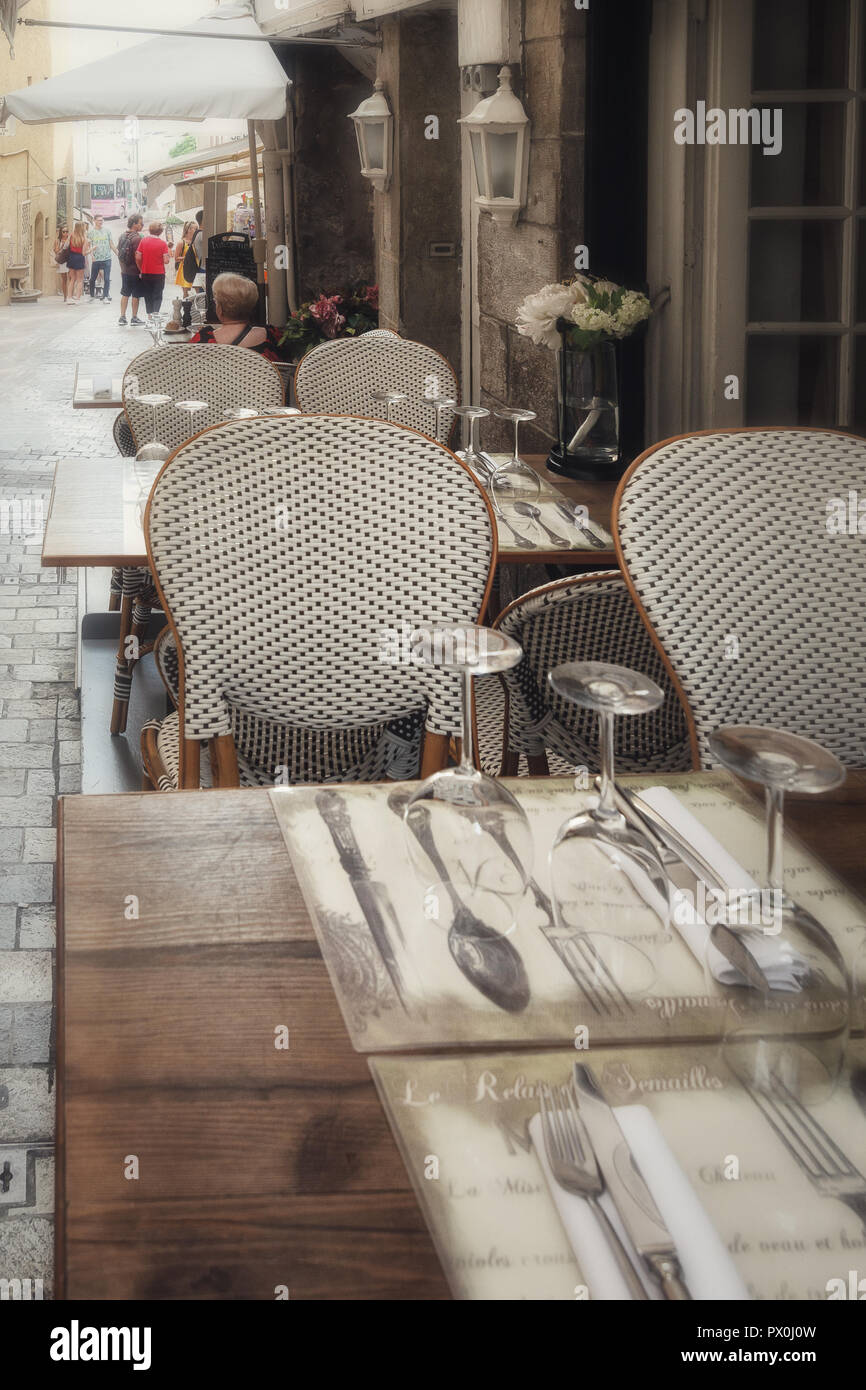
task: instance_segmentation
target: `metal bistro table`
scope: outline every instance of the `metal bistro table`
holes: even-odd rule
[[[148,566],[142,523],[143,506],[132,459],[117,455],[105,458],[62,459],[57,462],[43,541],[42,564],[46,566],[134,568]],[[508,526],[499,526],[499,565],[555,564],[590,570],[617,566],[613,548],[555,549],[543,538],[530,548],[519,547]],[[124,594],[120,610],[116,680],[116,689],[120,692],[113,705],[111,733],[121,733],[125,731],[128,701],[121,697],[127,691],[137,658],[132,657],[126,640],[132,635],[142,636],[134,626],[134,598]],[[609,531],[615,486],[611,483],[577,483],[556,479],[556,486],[565,494],[587,506],[590,519]],[[544,481],[550,481],[540,457],[529,459]]]
[[[438,1299],[448,1297],[446,1281],[363,1057],[350,1044],[267,790],[61,797],[58,822],[57,1297],[67,1299],[273,1299],[277,1285],[288,1286],[290,1299]],[[866,773],[851,773],[847,785],[817,800],[789,797],[786,820],[802,839],[857,890],[866,887],[862,846],[866,820]],[[289,1030],[289,1048],[276,1050],[273,1036],[282,1024]],[[129,1155],[138,1158],[138,1180],[124,1177]],[[124,910],[132,894],[139,902],[135,921]]]

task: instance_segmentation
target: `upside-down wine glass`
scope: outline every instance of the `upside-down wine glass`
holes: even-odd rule
[[[497,418],[511,422],[514,430],[514,448],[512,457],[497,466],[491,480],[491,493],[496,504],[507,514],[516,513],[523,516],[532,516],[531,508],[540,494],[540,480],[538,474],[521,459],[519,452],[519,426],[536,418],[536,412],[526,409],[501,409],[494,412]]]
[[[457,406],[457,400],[446,394],[437,394],[424,397],[424,404],[433,409],[435,418],[434,437],[440,443],[445,444],[450,431],[443,426],[443,419],[445,412]]]
[[[397,391],[375,391],[371,393],[371,399],[379,404],[385,404],[387,408],[386,415],[388,422],[393,423],[393,418],[392,411],[394,406],[408,400],[408,396],[404,393]]]
[[[751,987],[732,985],[727,988],[723,1040],[723,1058],[760,1102],[780,1104],[786,1095],[806,1105],[819,1103],[833,1093],[844,1065],[851,1017],[851,986],[849,972],[834,936],[813,914],[785,891],[783,862],[785,793],[816,795],[839,786],[845,780],[846,768],[830,751],[810,739],[770,727],[739,725],[722,727],[708,738],[713,759],[727,770],[764,788],[766,833],[766,885],[760,894],[741,894],[728,910],[727,926],[759,968],[750,970]]]
[[[258,408],[247,406],[227,408],[224,412],[224,418],[230,420],[239,420],[255,418],[259,417],[262,412]]]
[[[190,436],[196,432],[193,422],[196,415],[208,409],[208,401],[190,399],[190,400],[175,402],[175,407],[180,411],[186,413],[189,417],[189,428]]]
[[[660,706],[664,692],[649,677],[617,665],[588,662],[564,664],[549,672],[548,682],[558,697],[598,713],[600,749],[600,794],[597,806],[576,813],[561,826],[550,852],[551,892],[555,933],[564,957],[570,954],[592,1010],[622,1016],[633,1010],[636,1002],[654,986],[671,939],[668,883],[660,858],[649,840],[622,817],[614,802],[614,720],[619,717],[643,715]]]
[[[490,466],[481,455],[477,447],[478,439],[477,427],[480,420],[489,416],[490,412],[487,408],[477,405],[468,405],[454,407],[454,414],[460,418],[469,422],[469,440],[468,445],[458,452],[458,456],[473,469],[473,470],[486,485],[491,475]]]
[[[514,930],[533,864],[533,837],[525,811],[503,782],[488,777],[475,766],[472,688],[473,678],[509,670],[523,656],[519,645],[500,631],[469,625],[420,627],[412,636],[412,660],[460,678],[462,698],[462,743],[459,765],[435,772],[416,788],[406,802],[403,814],[410,858],[423,888],[429,917],[445,928],[451,920],[451,950],[457,959],[456,943],[464,955],[473,946],[484,954],[483,942],[509,936]],[[512,954],[500,955],[500,963],[515,964]]]

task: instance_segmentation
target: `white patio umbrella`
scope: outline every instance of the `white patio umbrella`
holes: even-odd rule
[[[248,42],[262,33],[246,5],[233,5],[211,12],[188,27],[202,36],[182,37],[168,33],[28,87],[7,94],[0,104],[0,126],[10,114],[24,123],[128,118],[202,121],[210,117],[273,121],[285,117],[287,76],[268,42]],[[204,37],[208,34],[238,35],[238,40]]]

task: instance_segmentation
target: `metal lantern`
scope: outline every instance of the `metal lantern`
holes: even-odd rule
[[[471,113],[460,121],[469,131],[477,191],[476,200],[481,208],[491,213],[495,220],[514,223],[527,198],[529,141],[530,123],[522,104],[512,89],[512,75],[510,67],[504,65],[499,72],[499,87],[496,93],[482,100]]]
[[[373,95],[365,100],[349,117],[354,122],[360,157],[362,175],[370,180],[375,188],[381,191],[387,190],[391,180],[393,155],[393,116],[384,92],[384,84],[377,77]]]

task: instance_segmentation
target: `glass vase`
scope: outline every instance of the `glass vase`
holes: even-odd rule
[[[616,344],[607,341],[586,350],[575,349],[564,339],[557,353],[558,417],[559,442],[550,453],[547,466],[553,471],[579,479],[618,479],[622,473]]]

